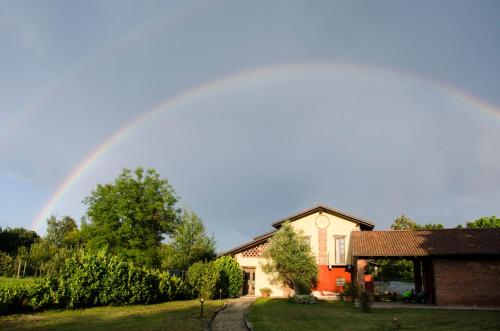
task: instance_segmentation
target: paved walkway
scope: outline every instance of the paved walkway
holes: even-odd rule
[[[230,299],[226,308],[218,312],[218,313],[212,323],[211,330],[214,331],[246,331],[248,330],[244,321],[244,316],[247,312],[251,304],[257,297],[241,297],[236,299]]]

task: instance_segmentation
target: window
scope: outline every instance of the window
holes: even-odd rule
[[[335,247],[335,264],[345,264],[345,237],[334,237]]]
[[[343,277],[337,277],[336,280],[336,286],[344,286],[345,282],[345,278]]]

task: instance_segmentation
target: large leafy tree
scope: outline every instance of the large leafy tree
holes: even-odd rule
[[[395,219],[391,227],[392,230],[414,230],[418,228],[418,227],[417,223],[412,220],[408,217],[403,214],[402,215]]]
[[[468,222],[466,225],[467,228],[500,228],[500,219],[495,216],[490,216],[492,217],[483,217],[476,220],[472,222]]]
[[[272,275],[277,282],[288,286],[298,292],[310,292],[310,288],[314,286],[317,280],[318,274],[317,264],[310,247],[308,243],[303,240],[303,233],[300,231],[295,231],[290,222],[285,222],[269,241],[269,245],[263,253],[263,257],[268,260],[262,266],[264,271]]]
[[[164,268],[182,270],[186,270],[194,263],[200,261],[208,261],[214,259],[216,255],[215,250],[215,238],[207,236],[205,227],[200,217],[192,211],[188,210],[184,210],[180,219],[180,223],[173,232],[171,242],[163,246],[162,253],[163,253],[162,264]]]
[[[0,250],[8,254],[12,255],[16,255],[19,247],[24,247],[28,248],[39,238],[38,234],[34,231],[28,230],[24,228],[21,227],[17,228],[7,228],[3,230],[0,227]]]
[[[408,217],[403,214],[402,215],[395,219],[393,223],[391,225],[391,229],[394,230],[423,230],[421,229],[430,230],[435,230],[444,229],[444,226],[440,223],[435,224],[429,223],[422,225],[417,223]]]
[[[54,245],[60,248],[63,247],[70,248],[78,246],[78,227],[74,219],[69,216],[63,216],[60,220],[55,216],[51,216],[47,221],[47,233],[45,238],[49,243]]]
[[[170,235],[177,226],[179,211],[174,207],[178,200],[174,191],[166,179],[161,179],[155,169],[149,169],[138,168],[133,172],[128,169],[124,169],[114,182],[103,185],[99,184],[84,201],[88,208],[82,222],[82,235],[89,248],[101,248],[106,247],[113,252],[131,259],[140,264],[151,266],[158,266],[160,262],[158,252],[161,243],[165,235]]]

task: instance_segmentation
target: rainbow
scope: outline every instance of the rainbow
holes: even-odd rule
[[[99,158],[128,135],[158,113],[170,110],[183,103],[193,99],[202,97],[208,93],[240,82],[251,81],[256,81],[270,77],[287,73],[293,70],[300,70],[307,72],[314,70],[321,72],[344,69],[357,70],[368,70],[379,75],[402,76],[424,82],[444,91],[456,98],[493,115],[500,116],[500,110],[476,97],[454,87],[413,74],[384,68],[348,63],[305,63],[283,64],[241,71],[225,77],[207,82],[184,91],[160,103],[156,106],[136,117],[119,129],[87,155],[79,165],[75,167],[52,195],[32,223],[32,229],[39,229],[43,223],[50,215],[58,203],[83,174],[91,168]]]

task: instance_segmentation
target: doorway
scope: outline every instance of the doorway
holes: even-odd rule
[[[243,295],[255,295],[255,267],[243,267],[244,274]]]

